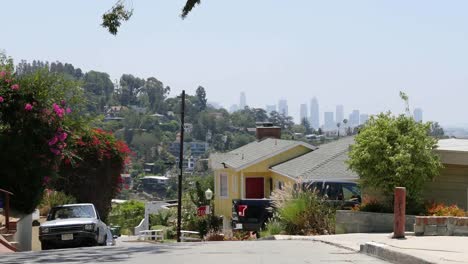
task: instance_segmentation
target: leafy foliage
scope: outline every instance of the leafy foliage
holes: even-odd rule
[[[126,9],[124,5],[122,0],[119,0],[109,11],[104,14],[103,13],[102,20],[103,20],[102,25],[103,27],[108,29],[108,30],[111,34],[116,35],[118,31],[118,29],[123,21],[128,21],[132,15],[134,10],[130,10]]]
[[[314,192],[309,191],[305,191],[300,188],[296,190],[293,185],[288,184],[281,190],[275,190],[272,195],[273,204],[277,211],[277,219],[286,233],[293,235],[306,235],[329,234],[334,232],[335,209],[331,207],[321,198]]]
[[[98,129],[86,130],[83,135],[73,135],[69,142],[71,154],[65,158],[60,168],[60,177],[53,182],[56,189],[75,196],[78,202],[84,202],[93,203],[96,207],[102,218],[105,221],[111,208],[111,201],[120,190],[120,186],[122,182],[120,175],[129,159],[130,151],[127,145],[123,142],[118,140],[111,134]]]
[[[30,213],[39,205],[44,189],[49,181],[57,175],[58,167],[64,155],[68,152],[66,141],[69,130],[75,121],[76,114],[72,114],[70,107],[77,105],[80,98],[80,91],[75,82],[68,80],[50,72],[39,70],[29,74],[19,75],[15,73],[12,60],[8,60],[4,55],[0,54],[0,163],[2,167],[0,171],[0,187],[14,193],[11,203],[13,209],[21,213]]]
[[[144,217],[144,213],[145,207],[144,203],[139,201],[132,200],[126,202],[122,204],[115,205],[115,206],[112,210],[109,215],[109,224],[114,225],[120,226],[123,234],[129,235],[133,233],[133,228],[139,224]]]
[[[436,204],[434,203],[429,206],[428,205],[427,211],[429,215],[436,216],[452,216],[463,217],[468,215],[468,213],[463,210],[456,205],[452,205],[448,206],[442,203]]]
[[[50,210],[52,208],[56,206],[67,204],[76,203],[76,199],[72,196],[66,194],[62,192],[51,190],[46,190],[43,197],[39,207],[40,213],[42,216],[46,216]]]
[[[402,115],[395,117],[388,113],[370,118],[366,125],[361,129],[359,134],[355,138],[356,143],[352,148],[349,154],[349,167],[354,171],[360,175],[361,183],[364,188],[369,187],[374,187],[380,190],[388,197],[392,197],[393,189],[399,186],[407,188],[407,194],[410,200],[415,201],[419,200],[424,184],[438,174],[441,167],[439,159],[433,151],[436,146],[437,141],[429,135],[430,123],[426,124],[415,122],[413,118]]]
[[[113,7],[102,16],[102,22],[101,26],[107,29],[111,34],[116,35],[118,32],[118,30],[122,23],[129,20],[133,14],[133,9],[126,8],[125,3],[124,5],[124,0],[120,0],[115,3]],[[199,0],[187,0],[187,1],[182,10],[181,16],[183,20],[192,10],[196,5],[202,2]]]

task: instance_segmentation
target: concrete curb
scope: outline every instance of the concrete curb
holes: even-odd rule
[[[319,242],[337,247],[355,252],[359,252],[359,251],[350,247],[348,247],[338,243],[327,241],[326,241],[309,236],[304,236],[284,235],[273,235],[275,236],[270,236],[258,239],[259,240],[299,240],[308,241]]]
[[[433,264],[437,262],[432,262],[404,253],[399,252],[391,249],[391,247],[387,245],[374,242],[368,242],[360,246],[360,252],[365,254],[385,260],[393,263],[406,264]]]

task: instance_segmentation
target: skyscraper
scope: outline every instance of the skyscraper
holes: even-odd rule
[[[336,128],[336,126],[334,118],[334,113],[332,112],[324,112],[324,127],[325,129],[330,130]]]
[[[353,110],[351,114],[349,116],[349,126],[351,127],[355,127],[359,125],[360,124],[359,120],[360,118],[360,114],[359,110]]]
[[[308,113],[307,108],[307,104],[301,104],[300,107],[300,118],[299,122],[302,123],[303,119],[306,119],[307,121]]]
[[[360,125],[361,125],[365,124],[368,120],[369,119],[369,115],[367,114],[360,114]]]
[[[423,112],[421,108],[415,108],[414,111],[413,116],[415,121],[418,122],[423,122]]]
[[[277,105],[266,105],[265,111],[266,109],[267,114],[269,114],[274,111],[277,111],[276,106]]]
[[[320,127],[319,110],[319,106],[318,101],[316,97],[312,97],[314,98],[310,101],[310,123],[312,128],[317,129]]]
[[[239,109],[242,110],[247,106],[246,101],[246,96],[244,92],[241,92],[240,97]]]
[[[343,123],[344,117],[344,109],[343,105],[337,105],[336,108],[336,122],[339,123]]]
[[[279,113],[285,115],[283,116],[288,116],[288,109],[287,100],[283,99],[280,99],[278,103],[278,111]]]

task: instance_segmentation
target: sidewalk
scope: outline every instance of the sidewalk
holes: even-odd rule
[[[354,234],[303,237],[299,236],[275,236],[275,239],[280,240],[291,239],[319,241],[340,247],[370,255],[395,263],[468,263],[468,237],[444,236],[430,236],[418,237],[409,235],[404,239],[392,239],[390,234],[372,234],[358,233]]]

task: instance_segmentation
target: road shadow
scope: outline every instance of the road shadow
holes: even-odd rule
[[[136,254],[140,253],[151,254],[159,254],[187,249],[195,245],[161,244],[156,245],[120,247],[119,246],[109,247],[89,247],[75,248],[56,250],[51,250],[36,252],[21,252],[9,254],[0,255],[0,263],[80,263],[117,262],[129,260]]]

